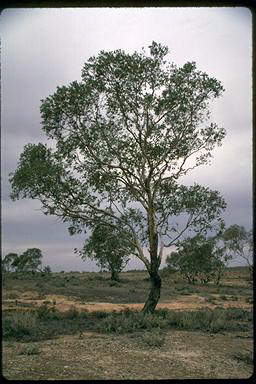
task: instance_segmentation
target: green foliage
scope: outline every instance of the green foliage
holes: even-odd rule
[[[32,338],[36,335],[37,331],[37,316],[32,312],[24,312],[20,313],[18,312],[16,313],[12,313],[9,315],[5,315],[3,319],[3,338],[6,339],[24,340]]]
[[[49,309],[46,303],[45,303],[39,307],[38,308],[36,311],[37,317],[40,319],[48,319],[50,316],[52,311]]]
[[[32,248],[28,249],[20,255],[19,255],[15,253],[10,253],[6,255],[2,263],[4,270],[8,271],[12,270],[16,272],[21,272],[30,271],[35,272],[39,268],[41,264],[42,254],[41,250],[37,248]]]
[[[127,264],[128,263],[130,254],[135,251],[134,246],[132,246],[126,236],[124,231],[121,231],[114,227],[106,225],[98,224],[93,229],[92,233],[90,237],[86,242],[82,250],[82,259],[88,257],[95,260],[101,269],[107,268],[111,273],[111,280],[119,280],[118,275]]]
[[[239,256],[241,258],[245,260],[249,268],[250,276],[252,280],[253,270],[253,237],[252,230],[248,231],[242,226],[235,224],[225,230],[222,236],[224,242],[226,247],[233,257]]]
[[[180,272],[191,283],[198,281],[202,283],[208,283],[211,279],[215,279],[216,283],[219,284],[220,279],[224,272],[227,260],[229,260],[225,253],[225,246],[221,247],[216,243],[219,239],[219,235],[206,238],[203,234],[198,234],[191,238],[183,239],[185,240],[179,242],[176,252],[173,252],[166,258],[167,268],[174,268]]]
[[[5,259],[1,259],[2,264],[2,268],[3,272],[9,272],[15,268],[15,264],[17,263],[18,258],[18,254],[14,253],[9,253],[3,258]]]
[[[39,268],[41,264],[42,254],[41,250],[37,248],[29,248],[19,256],[19,260],[18,269],[24,271],[33,271],[35,272]]]

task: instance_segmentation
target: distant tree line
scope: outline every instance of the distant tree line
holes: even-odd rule
[[[2,272],[6,273],[7,272],[30,272],[34,273],[38,271],[48,273],[52,272],[50,266],[48,265],[42,268],[42,259],[43,255],[41,250],[37,248],[29,248],[20,255],[12,252],[7,254],[2,261]]]

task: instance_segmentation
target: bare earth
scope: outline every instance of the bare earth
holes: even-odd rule
[[[92,312],[93,311],[104,311],[108,312],[115,311],[121,311],[126,308],[139,310],[143,308],[143,303],[123,304],[117,304],[105,302],[82,302],[75,298],[59,295],[46,295],[44,299],[39,299],[39,294],[35,292],[26,292],[21,294],[17,301],[12,299],[7,299],[3,300],[3,310],[9,309],[17,310],[20,306],[20,310],[28,310],[40,306],[45,303],[50,307],[54,305],[56,309],[61,312],[67,311],[74,308],[80,311]],[[178,310],[193,310],[206,307],[213,308],[219,305],[226,307],[234,306],[234,301],[229,301],[227,295],[227,301],[223,302],[220,298],[218,294],[213,295],[216,299],[214,304],[207,302],[206,298],[196,294],[187,296],[181,295],[177,297],[171,302],[159,302],[156,309],[164,308]],[[240,297],[235,303],[236,307],[247,309],[251,308],[251,304],[247,303],[243,297]],[[31,305],[31,307],[24,307],[20,305],[26,305],[27,304]],[[8,297],[8,292],[5,293]]]

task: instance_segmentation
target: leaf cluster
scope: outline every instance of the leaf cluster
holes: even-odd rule
[[[4,270],[8,271],[13,270],[18,272],[19,271],[36,271],[41,266],[42,262],[42,260],[41,262],[43,256],[41,250],[37,248],[29,248],[20,255],[19,255],[15,253],[10,253],[5,256],[2,262],[2,263]]]

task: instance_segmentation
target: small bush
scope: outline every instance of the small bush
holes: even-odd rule
[[[36,311],[37,315],[39,319],[48,319],[50,316],[51,310],[46,306],[48,305],[44,304],[40,306]]]
[[[17,354],[20,355],[36,355],[40,354],[40,351],[38,346],[36,345],[27,345],[29,346],[25,346],[18,350]]]
[[[75,319],[79,317],[79,313],[77,309],[74,307],[73,307],[65,313],[65,317],[68,319]]]
[[[103,311],[96,311],[94,314],[94,315],[96,318],[97,319],[102,319],[108,317],[108,313]]]
[[[114,287],[119,287],[120,285],[118,281],[111,280],[109,284],[109,286]]]
[[[252,310],[250,311],[246,310],[242,308],[233,307],[229,307],[226,313],[227,315],[227,319],[230,320],[240,320],[251,321],[252,319]]]
[[[111,314],[107,317],[100,323],[98,325],[98,329],[107,332],[126,333],[133,332],[136,330],[146,329],[150,330],[153,328],[159,328],[161,325],[162,319],[158,316],[153,315],[149,315],[145,316],[142,312],[126,310],[120,313]]]
[[[231,356],[234,358],[239,361],[241,361],[249,365],[253,365],[254,364],[253,357],[253,352],[243,352],[237,351]]]
[[[66,283],[66,281],[61,279],[62,280],[56,280],[54,281],[54,285],[57,287],[65,287]]]
[[[157,309],[155,312],[156,314],[164,319],[168,317],[169,311],[167,308],[163,308],[161,309]]]
[[[193,293],[195,292],[195,288],[192,286],[187,285],[183,285],[181,286],[177,286],[176,289],[180,294],[188,294]]]
[[[34,336],[37,331],[37,317],[35,313],[29,312],[16,312],[5,316],[3,319],[3,339],[12,339],[21,340],[25,338],[29,338]]]
[[[154,331],[150,332],[145,332],[141,338],[142,342],[146,345],[150,347],[160,347],[164,345],[165,340],[165,336],[162,332],[158,331]]]

